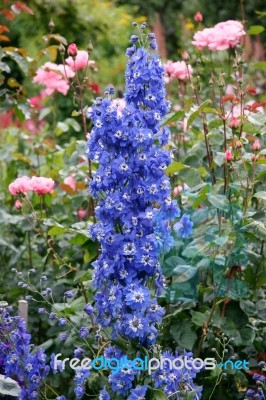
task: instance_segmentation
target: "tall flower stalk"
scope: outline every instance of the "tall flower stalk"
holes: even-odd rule
[[[100,242],[102,252],[95,264],[94,284],[96,291],[97,322],[103,327],[112,327],[113,337],[120,336],[129,339],[136,339],[141,343],[150,345],[154,343],[158,334],[158,326],[165,311],[157,303],[155,295],[160,293],[163,286],[163,282],[160,263],[160,254],[172,244],[170,220],[179,215],[179,210],[170,195],[170,182],[164,171],[170,163],[170,154],[164,147],[168,140],[169,133],[168,128],[159,127],[170,106],[165,99],[165,89],[163,79],[164,69],[158,56],[141,47],[137,49],[135,44],[127,50],[128,62],[126,72],[126,107],[119,113],[111,98],[115,90],[109,86],[106,98],[97,100],[91,114],[94,126],[88,144],[88,157],[99,163],[99,168],[90,182],[90,192],[97,202],[95,214],[98,221],[91,229],[91,236]],[[153,36],[149,43],[154,44]]]
[[[94,162],[99,163],[99,167],[90,181],[90,193],[98,203],[95,212],[98,223],[89,226],[89,235],[100,242],[100,255],[94,263],[94,286],[97,292],[95,296],[96,322],[98,324],[100,337],[105,334],[118,342],[131,343],[139,357],[145,346],[146,352],[150,351],[158,336],[158,329],[165,311],[157,302],[157,296],[161,293],[163,286],[163,278],[161,268],[162,255],[173,243],[170,221],[180,216],[180,210],[172,199],[170,182],[165,172],[171,160],[171,154],[165,147],[169,137],[169,129],[161,126],[163,118],[169,110],[170,105],[166,98],[164,79],[164,68],[158,55],[153,52],[157,47],[154,34],[144,34],[145,24],[140,27],[140,36],[131,35],[132,46],[127,49],[128,61],[126,71],[125,106],[122,111],[112,99],[114,88],[109,86],[104,99],[98,97],[90,114],[93,122],[93,127],[87,146],[88,157]],[[131,400],[144,398],[147,389],[146,385],[136,386],[136,383],[143,383],[138,370],[123,370],[108,376],[112,392]],[[177,399],[178,383],[183,378],[179,371],[174,371],[171,389],[167,387],[167,380],[153,376],[155,388],[164,387],[166,393]],[[104,353],[106,358],[121,358],[124,353],[116,346],[108,346]],[[176,227],[185,237],[191,233],[191,223],[185,224],[181,221]],[[107,400],[111,398],[108,390],[102,389],[100,400]],[[186,375],[193,385],[189,370]],[[170,372],[161,370],[161,377]],[[136,47],[136,42],[141,42],[141,47]],[[187,390],[191,391],[193,387],[189,386]]]

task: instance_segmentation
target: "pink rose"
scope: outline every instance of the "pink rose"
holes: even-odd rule
[[[69,45],[67,51],[68,55],[74,58],[75,57],[77,56],[78,49],[75,43],[73,43]]]
[[[231,20],[223,22],[217,24],[212,28],[207,28],[200,31],[196,32],[193,38],[192,44],[200,50],[204,49],[206,47],[213,51],[225,50],[229,48],[235,47],[240,41],[241,38],[246,34],[244,30],[243,25],[238,21]]]
[[[64,184],[68,186],[74,191],[75,191],[77,187],[77,183],[75,179],[74,178],[75,175],[73,174],[64,179]]]
[[[195,14],[194,19],[196,22],[202,22],[203,20],[203,16],[202,15],[199,11]]]
[[[31,185],[31,181],[29,177],[25,176],[24,176],[17,178],[16,180],[9,185],[9,191],[12,195],[16,195],[21,193],[25,194],[26,193],[32,189]]]
[[[48,193],[52,193],[54,188],[55,183],[52,178],[40,177],[33,176],[31,179],[31,186],[32,190],[36,192],[37,194],[42,195]]]
[[[68,91],[70,86],[68,80],[68,79],[73,77],[75,75],[71,68],[68,67],[61,64],[58,65],[50,62],[47,62],[37,70],[36,75],[33,80],[33,82],[46,86],[46,90],[42,91],[43,95],[50,95],[57,91],[65,95],[66,95]]]
[[[185,80],[187,80],[192,76],[193,70],[191,66],[186,64],[185,61],[181,61],[173,62],[170,59],[165,65],[166,78],[170,79],[168,80],[170,81],[174,79]]]
[[[68,66],[74,71],[86,68],[88,65],[89,67],[89,56],[87,51],[83,50],[79,50],[74,60],[72,57],[68,57],[65,61]]]

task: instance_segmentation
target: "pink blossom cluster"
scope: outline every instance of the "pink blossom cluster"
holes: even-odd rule
[[[168,83],[173,80],[175,79],[184,80],[182,81],[187,80],[192,76],[193,70],[191,66],[185,63],[185,61],[180,61],[174,62],[170,60],[168,60],[166,64],[164,66],[166,75],[165,78],[165,82]]]
[[[87,51],[81,50],[77,50],[77,54],[73,59],[72,55],[65,60],[66,64],[56,64],[51,62],[47,62],[38,69],[34,78],[33,82],[46,86],[46,89],[41,92],[45,95],[50,95],[56,92],[66,95],[69,89],[70,85],[69,79],[75,77],[75,71],[87,68],[88,67],[95,68],[95,63],[93,60],[89,60],[89,56]]]
[[[12,195],[24,194],[32,190],[36,193],[40,195],[43,195],[47,193],[52,193],[54,188],[55,182],[50,178],[32,176],[34,177],[30,178],[27,176],[23,176],[14,180],[9,186],[9,190]]]
[[[69,82],[69,78],[74,77],[75,73],[69,66],[65,66],[61,64],[58,65],[54,63],[50,62],[46,62],[45,64],[40,67],[37,71],[36,75],[33,80],[33,82],[46,86],[45,95],[51,95],[56,91],[64,95],[66,95],[68,91],[70,86]]]
[[[246,34],[243,26],[239,21],[231,20],[230,20],[216,24],[213,28],[206,28],[194,34],[192,44],[200,50],[203,50],[206,46],[212,51],[225,50],[231,47],[235,47],[240,41],[242,37]]]

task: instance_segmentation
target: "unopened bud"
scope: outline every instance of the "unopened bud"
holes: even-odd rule
[[[261,147],[259,140],[256,139],[252,146],[252,150],[254,151],[258,151],[262,148]]]
[[[91,41],[90,41],[87,47],[88,52],[91,53],[93,50],[93,46]]]
[[[48,25],[49,29],[52,30],[53,30],[53,29],[55,26],[55,24],[53,20],[51,19]]]
[[[225,85],[224,77],[222,73],[219,77],[218,82],[218,86],[220,87],[224,87]]]
[[[201,22],[203,21],[203,17],[201,13],[199,11],[195,14],[194,19],[195,21],[200,23]]]
[[[188,52],[187,51],[183,51],[181,54],[182,58],[184,61],[188,61],[190,57],[189,56]]]
[[[231,161],[233,158],[232,152],[230,150],[226,150],[224,154],[226,162],[227,161]]]
[[[238,127],[239,123],[238,118],[236,117],[232,117],[232,118],[229,124],[230,128],[232,128],[236,129]]]
[[[241,149],[243,146],[242,142],[239,140],[237,140],[235,144],[235,146],[237,149]]]
[[[65,53],[65,47],[61,42],[58,48],[60,54],[64,55]]]
[[[22,204],[20,200],[16,200],[15,205],[16,209],[19,210],[22,208]]]
[[[78,55],[77,54],[78,49],[75,43],[71,43],[68,47],[67,51],[68,55],[74,58]]]
[[[253,154],[251,158],[252,161],[255,162],[257,161],[259,157],[257,156],[259,155]]]

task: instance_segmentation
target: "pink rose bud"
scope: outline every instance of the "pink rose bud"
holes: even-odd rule
[[[77,215],[79,220],[81,220],[85,218],[86,216],[87,211],[83,209],[79,208],[77,211]]]
[[[233,156],[230,150],[226,150],[224,154],[225,156],[226,161],[231,161],[233,157]]]
[[[243,147],[243,146],[242,142],[238,140],[239,141],[236,141],[235,145],[237,149],[239,149]]]
[[[261,147],[259,140],[256,139],[255,142],[254,142],[252,147],[253,151],[258,151],[262,148]]]
[[[16,209],[19,210],[22,208],[22,204],[20,200],[16,200],[15,205]]]
[[[201,22],[203,21],[203,17],[201,13],[199,11],[195,14],[194,19],[195,21],[200,23]]]
[[[73,58],[77,56],[78,49],[75,43],[71,43],[68,47],[67,52],[69,56],[73,57]]]
[[[232,117],[232,118],[229,124],[230,128],[235,128],[236,130],[237,126],[238,128],[239,122],[237,117]]]
[[[177,196],[182,192],[183,188],[181,185],[176,186],[173,190],[173,196],[175,197]]]

